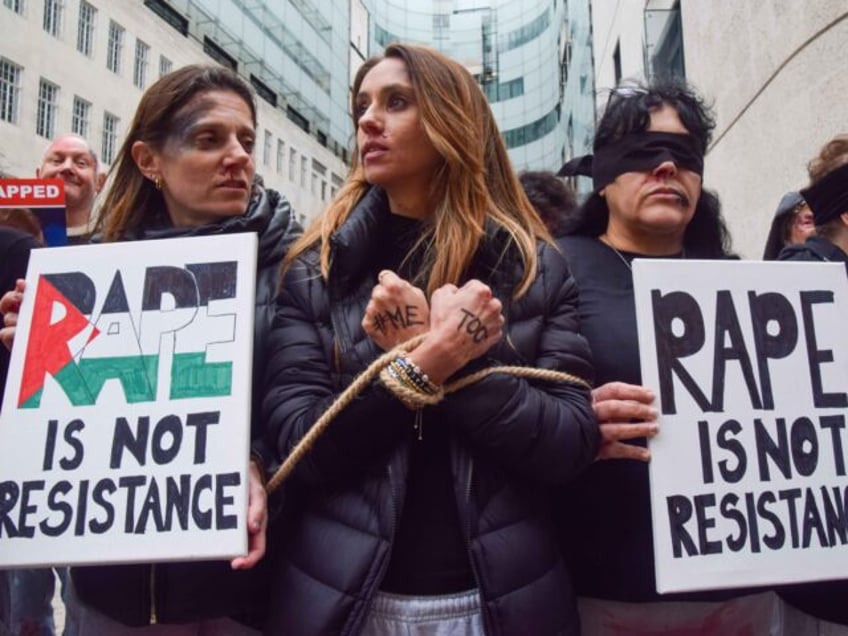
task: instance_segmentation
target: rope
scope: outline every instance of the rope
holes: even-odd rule
[[[272,493],[288,478],[296,466],[311,449],[314,444],[336,416],[345,408],[398,356],[407,354],[420,344],[426,334],[421,334],[399,345],[379,357],[350,384],[320,417],[294,448],[266,485],[267,492]],[[520,366],[495,366],[483,369],[444,386],[444,395],[454,393],[494,373],[503,373],[526,379],[575,384],[591,389],[591,384],[578,376],[564,372]]]

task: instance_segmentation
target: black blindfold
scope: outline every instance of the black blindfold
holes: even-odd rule
[[[839,216],[844,212],[848,212],[848,163],[829,173],[818,182],[806,189],[800,191],[814,215],[814,221],[816,225],[823,225]]]
[[[646,131],[628,134],[619,140],[600,149],[595,154],[576,158],[565,164],[559,172],[560,175],[579,175],[592,176],[594,192],[598,192],[621,174],[628,172],[639,172],[650,171],[666,161],[672,161],[679,167],[703,175],[704,161],[696,139],[692,135],[661,132]]]

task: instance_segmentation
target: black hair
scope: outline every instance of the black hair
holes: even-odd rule
[[[517,176],[528,198],[541,219],[552,235],[556,237],[563,235],[566,220],[577,211],[577,203],[575,195],[569,186],[552,172],[546,171],[524,171]]]
[[[711,108],[697,92],[684,81],[676,78],[656,78],[646,83],[629,83],[612,90],[606,107],[597,127],[593,147],[597,151],[631,133],[645,131],[649,128],[651,113],[666,104],[675,109],[683,125],[697,141],[700,150],[705,153],[710,142],[715,125],[715,118]],[[702,188],[693,216],[684,233],[684,247],[689,257],[719,258],[731,255],[731,238],[721,214],[720,201],[716,193]],[[606,200],[595,191],[585,201],[578,211],[566,221],[565,233],[596,236],[605,232],[608,224],[609,212]]]

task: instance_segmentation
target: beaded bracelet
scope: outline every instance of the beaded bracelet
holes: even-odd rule
[[[435,385],[427,379],[425,384],[422,377],[416,379],[415,372],[408,369],[402,364],[396,364],[399,358],[394,360],[380,372],[380,378],[385,387],[391,391],[403,404],[412,410],[416,410],[428,405],[434,405],[441,401],[444,396],[443,388]]]
[[[392,362],[402,367],[413,382],[414,381],[418,387],[430,394],[438,393],[439,387],[430,380],[429,376],[425,373],[409,358],[405,356],[400,356]]]

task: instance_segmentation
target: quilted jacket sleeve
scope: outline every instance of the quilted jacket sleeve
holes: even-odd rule
[[[505,374],[494,374],[448,397],[444,404],[451,419],[456,422],[461,432],[478,451],[513,472],[546,484],[565,484],[595,458],[600,440],[599,429],[592,409],[590,390],[578,384],[532,381]],[[516,302],[531,306],[532,311],[521,318],[529,324],[536,322],[539,330],[535,358],[527,361],[531,366],[570,373],[591,382],[593,372],[588,342],[579,334],[578,299],[576,285],[561,254],[550,247],[541,249],[539,278],[525,298]],[[506,360],[489,360],[494,365],[514,363]],[[497,351],[504,351],[505,344]]]
[[[328,303],[323,280],[317,272],[299,260],[286,273],[268,341],[268,362],[266,370],[262,411],[269,445],[276,450],[281,462],[338,396],[332,381],[332,363],[326,351],[329,329],[327,312],[322,309]],[[400,423],[409,420],[409,412],[376,381],[338,414],[297,467],[291,478],[312,486],[328,485],[344,478],[362,473],[374,461],[384,457],[398,442],[406,428]]]

